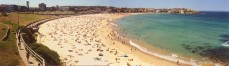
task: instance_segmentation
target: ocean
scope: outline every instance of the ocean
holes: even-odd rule
[[[143,14],[128,16],[120,19],[116,22],[119,28],[118,29],[118,33],[122,36],[135,40],[142,42],[151,46],[159,48],[171,54],[175,54],[179,56],[180,57],[185,57],[191,59],[195,59],[199,60],[203,58],[203,56],[201,56],[201,51],[198,51],[207,47],[213,48],[218,47],[228,47],[229,49],[229,46],[225,45],[228,40],[229,42],[229,12],[201,12],[198,14]]]

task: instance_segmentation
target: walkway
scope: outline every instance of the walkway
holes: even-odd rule
[[[6,34],[2,37],[0,37],[0,38],[3,42],[3,40],[8,37],[7,36],[9,29],[10,29],[8,25],[1,23],[0,24],[7,26],[6,27],[8,28],[5,30],[8,30],[4,33]],[[0,30],[1,30],[1,29],[0,28]]]
[[[42,64],[46,64],[45,63],[45,60],[36,53],[29,47],[28,46],[23,40],[22,37],[20,38],[18,38],[19,33],[18,35],[19,32],[20,34],[20,30],[19,30],[16,35],[17,40],[17,44],[16,44],[18,48],[19,53],[23,61],[26,66],[38,66],[38,62],[39,63],[41,64],[40,66],[42,66]],[[64,18],[62,17],[56,17],[58,18],[53,18],[45,19],[38,21],[36,21],[27,25],[26,28],[36,28],[37,29],[39,25],[48,21],[60,18]],[[29,62],[26,57],[27,51],[25,50],[28,50],[29,48],[29,50],[30,55]],[[21,50],[19,46],[18,47],[19,41],[21,45]],[[18,40],[20,39],[20,41]],[[36,58],[38,59],[35,59]]]
[[[17,44],[15,45],[17,45],[20,56],[21,57],[23,61],[26,66],[38,66],[38,62],[35,58],[31,56],[33,54],[30,54],[29,61],[27,60],[26,55],[27,51],[25,49],[25,43],[22,41],[20,41],[21,45],[21,50],[20,47],[18,45],[19,39],[18,41],[17,39]],[[18,39],[17,35],[18,37],[18,35],[17,33],[16,38]],[[22,40],[21,37],[20,40]]]

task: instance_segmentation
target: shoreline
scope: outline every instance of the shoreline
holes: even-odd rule
[[[105,60],[103,61],[90,60],[91,64],[98,65],[98,63],[103,65],[105,64],[117,66],[118,65],[134,65],[138,65],[149,66],[147,65],[154,66],[158,66],[156,65],[165,66],[176,66],[180,65],[185,66],[190,66],[187,64],[183,64],[182,61],[178,64],[176,62],[167,60],[150,54],[148,54],[140,49],[140,50],[133,46],[134,45],[138,47],[137,44],[133,43],[133,42],[128,40],[126,41],[115,36],[115,31],[112,27],[112,23],[114,27],[116,25],[114,24],[117,20],[126,16],[134,15],[137,13],[123,13],[119,14],[115,13],[116,14],[98,14],[82,15],[63,18],[51,21],[40,25],[42,29],[38,29],[44,37],[40,36],[37,37],[38,41],[36,42],[40,42],[45,45],[51,49],[55,51],[57,51],[60,56],[62,61],[67,63],[67,65],[75,64],[77,65],[88,64],[88,61],[82,60],[86,58],[90,59],[93,58],[98,54],[100,55],[102,52],[103,56],[98,58],[103,59]],[[112,52],[116,50],[117,54],[112,55],[110,50],[109,49],[113,48]],[[78,46],[75,46],[74,41],[67,41],[73,39],[77,39],[75,42]],[[102,50],[107,50],[107,48],[109,52],[104,51],[98,52],[98,48]],[[124,55],[128,55],[128,58],[119,57]],[[83,52],[83,55],[79,54],[77,55],[75,54],[80,52]],[[87,18],[91,19],[87,22]],[[63,35],[67,35],[67,37],[63,37]],[[76,62],[74,62],[70,61],[71,59]],[[83,50],[92,50],[90,51],[85,51]],[[72,53],[72,51],[74,52],[75,51],[77,53]],[[67,27],[66,24],[70,24]],[[69,34],[67,33],[72,33],[73,35]],[[48,28],[49,28],[53,30],[46,29]],[[63,31],[67,30],[66,33]],[[87,23],[82,23],[86,21]],[[74,50],[74,49],[78,49],[79,50]],[[64,40],[62,39],[60,38],[64,38]],[[92,47],[91,49],[88,47]],[[102,46],[105,45],[105,47]],[[92,52],[92,54],[89,53]],[[76,29],[74,30],[71,29]],[[58,37],[55,36],[57,35]],[[87,38],[85,39],[82,38]],[[57,42],[56,44],[54,43]],[[83,43],[84,45],[81,44]],[[76,58],[73,57],[78,57]],[[118,58],[118,63],[117,61]],[[83,62],[80,61],[85,61]]]
[[[175,60],[179,60],[179,64],[180,63],[186,64],[194,66],[205,65],[220,65],[220,63],[216,63],[212,61],[205,59],[207,58],[201,58],[206,60],[203,60],[199,59],[199,60],[194,58],[194,59],[191,57],[184,57],[179,55],[175,55],[177,54],[167,52],[165,49],[161,49],[161,48],[150,45],[147,45],[147,43],[145,43],[141,41],[140,41],[137,39],[127,38],[125,35],[124,37],[117,32],[117,30],[121,27],[117,27],[119,26],[114,22],[118,22],[117,21],[113,22],[111,22],[115,24],[116,25],[112,27],[113,33],[115,33],[119,36],[117,37],[117,35],[116,37],[118,41],[123,42],[121,41],[127,42],[125,43],[132,47],[137,48],[137,50],[139,50],[145,54],[148,54],[152,56],[155,56],[162,59],[173,62],[178,62]],[[147,13],[139,13],[142,14],[149,14]],[[117,38],[119,37],[122,37],[121,40],[118,40],[121,38]],[[131,16],[133,15],[128,15]],[[134,15],[136,15],[135,13]],[[119,20],[118,18],[117,20]]]
[[[119,34],[118,33],[117,31],[119,27],[118,26],[118,25],[114,23],[118,21],[117,20],[120,20],[118,19],[116,20],[114,20],[116,21],[109,23],[113,26],[112,29],[113,31],[112,32],[116,35],[113,35],[117,41],[124,42],[130,46],[134,48],[138,48],[136,49],[139,50],[145,54],[147,54],[158,57],[159,58],[173,62],[177,63],[175,62],[179,61],[179,63],[184,64],[186,64],[194,66],[198,65],[199,64],[195,64],[197,63],[193,61],[189,62],[187,60],[189,59],[179,57],[175,54],[169,55],[171,54],[161,49],[153,47],[146,47],[146,45],[142,45],[142,43],[139,44],[139,42],[136,43],[132,41],[132,39],[124,37]],[[138,13],[141,14],[148,14],[146,13]],[[132,15],[127,15],[130,16],[134,16]],[[139,14],[135,14],[133,15],[137,15]],[[151,51],[153,50],[154,52]],[[125,17],[127,17],[126,15]],[[149,46],[148,44],[147,46]]]
[[[117,26],[119,25],[115,24],[115,22],[118,22],[116,21],[120,19],[116,19],[116,20],[109,23],[111,26],[110,28],[112,29],[112,33],[115,35],[111,35],[115,38],[113,40],[117,41],[123,44],[123,43],[130,47],[132,52],[132,49],[136,51],[136,50],[140,50],[140,52],[143,52],[141,53],[146,54],[150,56],[154,56],[166,61],[167,62],[171,62],[176,64],[177,61],[176,60],[172,60],[176,58],[172,58],[168,59],[167,58],[171,57],[166,55],[162,56],[159,54],[155,53],[151,53],[147,51],[144,50],[148,50],[142,46],[139,45],[132,42],[129,38],[125,38],[119,35],[116,30],[117,30]],[[189,65],[195,65],[197,64],[193,64],[185,62],[181,60],[180,64],[186,63],[184,65],[188,64]],[[162,51],[163,50],[158,50],[156,51],[160,51],[164,53],[162,54],[167,54]],[[127,16],[137,15],[138,14],[131,14]],[[138,13],[141,14],[148,14],[146,13]],[[155,50],[157,49],[153,49]],[[180,59],[179,60],[180,62]]]

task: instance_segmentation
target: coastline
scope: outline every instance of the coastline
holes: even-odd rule
[[[125,38],[119,35],[116,30],[117,30],[118,25],[114,23],[117,22],[118,19],[116,19],[116,20],[109,23],[110,25],[111,23],[111,26],[107,26],[111,28],[107,28],[112,30],[111,33],[111,34],[113,37],[112,41],[116,41],[118,42],[114,44],[118,47],[123,47],[124,45],[128,47],[129,48],[131,48],[131,51],[127,51],[127,52],[135,55],[135,56],[137,55],[139,57],[146,56],[147,58],[147,59],[145,58],[141,60],[144,60],[146,62],[153,63],[151,62],[152,60],[152,59],[150,60],[149,58],[153,58],[154,55],[157,59],[157,60],[164,61],[163,63],[157,62],[152,64],[161,65],[163,66],[164,62],[173,63],[171,64],[176,64],[176,63],[178,59],[182,66],[183,65],[185,66],[188,65],[186,66],[190,65],[194,65],[196,64],[185,62],[187,61],[183,61],[183,59],[179,59],[170,57],[165,51],[157,49],[157,48],[152,49],[157,51],[154,53],[149,52],[147,48],[144,48],[146,47],[138,44],[135,44],[135,43],[130,40],[132,39],[126,38]],[[128,16],[134,15],[138,15],[136,14],[129,14]],[[146,13],[137,13],[140,14],[148,14]],[[136,52],[139,53],[143,53],[141,54],[135,54]],[[161,55],[160,53],[164,54],[166,55]],[[122,45],[117,45],[117,44],[121,44]],[[129,50],[127,49],[122,49],[125,50]],[[150,49],[152,50],[151,47]],[[156,52],[161,52],[159,53]],[[126,17],[125,15],[124,17]],[[132,51],[133,50],[135,51]],[[145,55],[142,55],[143,54]]]
[[[197,65],[195,61],[194,60],[190,60],[190,61],[189,63],[188,59],[179,57],[177,55],[173,54],[172,55],[169,53],[161,49],[154,47],[153,47],[150,45],[144,45],[146,44],[139,41],[133,39],[127,38],[122,36],[117,32],[118,28],[119,28],[117,24],[112,24],[116,22],[117,22],[118,18],[116,21],[111,22],[112,27],[113,25],[112,30],[113,30],[112,32],[116,35],[112,35],[116,38],[114,39],[120,42],[124,42],[128,46],[130,46],[132,50],[132,47],[135,51],[138,50],[141,52],[143,52],[145,54],[152,55],[150,56],[155,56],[162,59],[172,62],[173,62],[177,63],[175,62],[180,61],[178,62],[182,64],[193,65]],[[139,14],[130,14],[132,15],[128,15],[128,16],[137,15]],[[138,13],[141,14],[149,14],[147,13]],[[133,40],[135,41],[133,43],[132,39]]]
[[[130,38],[131,37],[126,38],[125,34],[123,35],[122,35],[118,33],[117,32],[117,31],[120,28],[116,26],[119,26],[117,25],[112,29],[115,30],[116,30],[115,34],[116,32],[120,38],[121,37],[123,36],[125,38],[122,38],[126,40],[124,41],[132,47],[136,48],[142,52],[146,54],[150,54],[150,55],[158,57],[164,59],[169,60],[167,61],[177,62],[178,59],[180,63],[182,63],[194,66],[205,65],[219,65],[220,63],[212,61],[205,57],[201,57],[195,58],[187,56],[179,55],[175,54],[177,53],[172,53],[168,51],[165,49],[159,48],[161,47],[154,46],[144,42],[140,41],[138,40],[140,39]],[[127,28],[126,30],[128,30]]]
[[[140,50],[135,48],[139,46],[136,45],[131,41],[126,42],[126,41],[122,39],[118,39],[121,37],[117,37],[113,34],[115,34],[114,30],[112,27],[116,21],[117,20],[126,16],[134,15],[137,13],[124,13],[120,14],[102,14],[82,15],[64,18],[57,20],[51,21],[54,23],[49,22],[42,24],[41,31],[39,28],[39,32],[43,32],[40,34],[45,35],[45,38],[44,38],[41,36],[36,37],[41,40],[36,41],[41,43],[47,46],[51,49],[58,52],[58,54],[60,54],[62,61],[69,61],[68,59],[71,59],[73,54],[68,50],[70,49],[72,44],[70,45],[66,45],[70,43],[64,43],[67,41],[64,41],[63,45],[60,46],[65,48],[62,48],[64,49],[58,47],[59,44],[51,44],[54,42],[59,39],[52,35],[59,35],[57,34],[59,33],[54,30],[56,33],[52,34],[52,31],[50,31],[46,28],[50,28],[50,26],[47,26],[48,25],[54,24],[56,26],[51,26],[52,27],[56,27],[56,28],[60,27],[58,23],[57,22],[65,21],[70,19],[70,22],[66,23],[70,25],[72,24],[71,19],[77,19],[75,20],[84,19],[84,20],[89,16],[91,20],[85,25],[85,23],[80,24],[78,25],[83,25],[84,28],[85,27],[89,26],[89,28],[85,29],[83,28],[83,30],[87,30],[82,34],[85,34],[87,38],[88,31],[90,33],[91,33],[95,32],[95,36],[92,37],[92,39],[98,39],[99,43],[98,41],[97,43],[104,44],[107,46],[109,51],[109,48],[114,48],[114,50],[118,51],[117,55],[112,55],[111,53],[103,52],[92,52],[97,54],[99,53],[103,53],[103,54],[108,56],[104,57],[100,57],[103,59],[107,59],[101,64],[115,65],[113,66],[122,65],[135,65],[152,66],[158,66],[156,65],[163,66],[176,66],[180,65],[185,66],[190,66],[187,64],[183,64],[181,61],[178,65],[176,62],[177,61],[170,61],[156,56],[150,55],[152,54],[147,54],[147,52],[142,51],[140,47]],[[95,23],[95,30],[97,31],[94,31],[92,27],[89,23],[93,23],[94,26],[94,24],[93,20],[96,19],[94,20],[98,19],[93,17],[98,16],[99,16],[99,24]],[[84,63],[80,63],[81,65],[89,62],[82,60],[88,57],[85,57],[79,56],[80,58],[75,59],[73,55],[73,60],[80,60],[77,62],[85,61]],[[78,47],[85,47],[81,50],[77,50],[75,51],[79,52],[83,50],[89,50],[88,46],[81,46],[81,45]],[[118,57],[124,54],[127,54],[129,59],[120,57]],[[101,61],[92,61],[94,60],[90,61],[94,63],[91,64],[98,65],[98,62],[103,62]],[[77,29],[74,31],[79,31],[76,33],[80,32],[82,28],[83,27],[77,27],[81,29]],[[78,44],[79,42],[81,43],[88,40],[81,40],[77,40]],[[73,37],[72,36],[64,37],[66,39],[72,40],[69,38]],[[70,62],[67,65],[75,64],[78,65],[77,63]],[[69,53],[71,53],[70,58],[67,58],[67,60],[65,59],[70,55],[65,55]],[[80,37],[85,35],[76,34],[80,36],[75,36],[81,38],[83,37]],[[105,48],[101,48],[102,50],[106,50],[107,47],[103,47]],[[95,56],[93,56],[89,56],[88,58],[91,58]],[[65,24],[61,24],[65,26],[64,28],[67,27]],[[101,45],[97,45],[97,47],[101,47]],[[97,42],[92,42],[92,44],[94,44]],[[75,24],[79,24],[77,23],[73,23],[73,25]],[[63,35],[67,35],[69,34],[64,34],[63,32]],[[129,44],[129,42],[133,44],[134,45]],[[119,59],[119,62],[117,62],[117,59]],[[92,51],[95,50],[97,49],[92,49]],[[62,33],[59,37],[60,38],[61,37]],[[83,53],[89,53],[87,52],[83,51],[85,52]],[[101,19],[104,18],[105,18],[105,20]],[[42,25],[47,25],[46,26],[42,26]],[[74,28],[72,27],[70,26],[70,28]],[[58,21],[55,23],[53,22]],[[70,29],[68,28],[69,29],[64,29],[66,30]],[[58,41],[61,42],[61,41],[62,40]],[[93,55],[95,54],[90,54]],[[108,60],[107,62],[105,61]],[[116,64],[115,62],[116,59]],[[51,38],[51,42],[50,40]],[[131,59],[132,57],[132,61]]]

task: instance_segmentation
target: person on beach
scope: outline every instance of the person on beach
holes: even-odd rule
[[[179,59],[177,62],[178,66],[179,64]]]
[[[18,45],[20,50],[23,50],[21,48],[21,44],[19,40]]]
[[[20,36],[18,36],[18,45],[20,50],[22,50],[21,47],[21,42],[20,44],[21,40],[20,42]]]
[[[26,54],[26,57],[29,64],[29,59],[30,55],[28,51]]]

